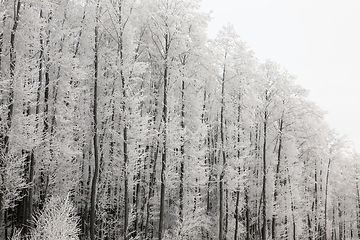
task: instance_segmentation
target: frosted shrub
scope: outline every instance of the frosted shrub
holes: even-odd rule
[[[30,240],[79,240],[78,236],[79,230],[77,226],[78,222],[78,218],[75,214],[75,209],[68,197],[64,198],[52,197],[45,206],[44,210],[34,217],[34,225],[36,226],[31,232]]]
[[[22,240],[21,235],[21,229],[16,229],[18,230],[15,230],[13,235],[11,239],[12,240]]]

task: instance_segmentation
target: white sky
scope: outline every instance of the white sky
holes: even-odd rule
[[[202,10],[206,12],[213,11],[213,19],[209,24],[208,35],[213,38],[219,29],[229,22],[233,24],[237,32],[253,51],[259,60],[271,59],[289,70],[291,74],[297,76],[297,83],[310,91],[310,99],[315,102],[324,110],[328,111],[326,118],[331,127],[335,128],[340,134],[346,134],[354,143],[355,149],[360,152],[360,93],[360,0],[249,0],[245,1],[237,0],[202,0]]]

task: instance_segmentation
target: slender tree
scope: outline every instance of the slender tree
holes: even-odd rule
[[[98,100],[98,75],[99,71],[98,67],[99,63],[98,61],[99,49],[99,25],[98,27],[99,19],[99,14],[100,2],[97,0],[96,7],[95,27],[94,32],[94,81],[93,104],[93,140],[94,162],[94,170],[92,179],[91,188],[90,224],[90,239],[93,240],[95,239],[95,231],[96,209],[96,199],[97,185],[99,170],[98,135],[98,124],[97,120],[98,116],[97,114]]]

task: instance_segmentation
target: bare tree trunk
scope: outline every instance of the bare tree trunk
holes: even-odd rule
[[[344,203],[343,206],[343,212],[342,210],[343,216],[342,224],[343,228],[343,239],[347,239],[347,234],[346,236],[347,231],[346,224],[346,219],[345,219],[347,214],[346,211],[345,197],[343,196],[342,195]]]
[[[160,124],[157,127],[158,105],[158,91],[157,93],[158,86],[153,81],[150,85],[151,91],[154,95],[154,103],[153,108],[151,112],[152,115],[151,122],[153,133],[153,137],[152,142],[150,146],[150,154],[149,171],[150,169],[149,176],[148,195],[147,199],[146,208],[145,233],[144,232],[145,239],[153,239],[153,231],[154,227],[153,222],[153,216],[151,216],[153,208],[153,199],[155,194],[156,180],[156,165],[158,156],[159,144]]]
[[[165,177],[167,157],[167,110],[168,112],[167,100],[168,76],[169,67],[168,64],[168,56],[170,45],[170,37],[167,33],[165,36],[165,55],[164,59],[165,63],[164,62],[163,85],[163,104],[162,119],[163,125],[162,136],[163,140],[162,157],[161,174],[160,205],[160,213],[159,230],[158,239],[160,240],[162,239],[163,227],[164,216],[165,206]]]
[[[221,150],[221,154],[223,162],[222,163],[222,171],[220,175],[219,184],[219,189],[220,193],[219,194],[219,240],[222,240],[224,236],[223,235],[224,226],[223,217],[223,209],[224,205],[223,200],[223,193],[224,189],[223,184],[224,184],[223,179],[225,174],[226,160],[225,144],[224,135],[224,121],[225,99],[225,91],[224,86],[225,88],[226,67],[224,63],[222,78],[221,85],[221,100],[220,121],[220,132]],[[226,53],[225,55],[225,61],[226,59]]]
[[[184,137],[182,134],[181,139],[181,154],[180,173],[180,183],[179,196],[180,200],[179,209],[179,213],[180,223],[184,222],[183,221],[183,203],[184,183],[184,156]],[[184,124],[184,81],[182,78],[181,87],[181,100],[182,104],[181,109],[181,126],[183,132],[185,127]]]
[[[246,240],[250,240],[250,220],[251,222],[250,215],[250,211],[249,200],[248,187],[246,187],[245,192],[245,202],[246,206],[244,207],[246,207],[245,211],[246,221],[245,225],[246,227]]]
[[[127,128],[126,107],[126,88],[125,77],[123,71],[123,51],[122,40],[120,40],[120,50],[120,74],[122,86],[122,108],[123,114],[122,118],[123,126],[123,155],[124,163],[123,167],[124,175],[124,200],[125,204],[124,209],[125,213],[124,220],[124,232],[125,236],[124,239],[128,239],[128,231],[127,231],[129,220],[129,199],[128,178],[128,173],[127,169],[128,163],[128,138],[127,134],[128,130]],[[119,38],[122,39],[122,37]]]
[[[150,158],[150,170],[151,170],[150,174],[150,178],[148,194],[148,198],[146,214],[145,231],[145,238],[148,239],[152,239],[153,237],[153,224],[151,224],[152,220],[153,220],[151,215],[152,207],[153,204],[151,202],[153,199],[155,192],[155,188],[156,182],[155,184],[156,178],[156,164],[158,153],[158,147],[159,143],[157,140],[157,145],[156,147],[152,146],[151,154]]]
[[[45,63],[44,70],[45,68],[44,77],[45,75],[44,96],[44,119],[43,121],[44,125],[43,132],[45,137],[48,134],[49,130],[49,87],[50,81],[49,68],[50,60],[49,53],[50,31],[49,28],[46,32],[46,44],[47,48],[46,55],[44,59]],[[47,191],[49,182],[48,173],[43,171],[39,174],[41,174],[40,178],[41,182],[40,199],[40,210],[44,206],[47,194]],[[47,21],[49,23],[51,16],[52,13],[50,11]],[[51,145],[49,150],[51,155],[53,153],[53,149],[51,149]]]
[[[235,215],[235,227],[234,240],[235,240],[238,238],[239,218],[239,211],[240,193],[240,186],[238,186],[238,188],[236,191],[236,196]],[[239,95],[238,115],[237,122],[238,126],[237,133],[237,143],[238,147],[239,149],[240,148],[241,138],[240,134],[241,130],[240,126],[241,122],[241,95]],[[237,150],[237,159],[240,164],[240,158],[241,154],[240,149]],[[239,176],[241,174],[240,167],[238,168],[238,172]],[[244,165],[244,169],[245,171],[245,167]]]
[[[128,161],[128,157],[127,138],[127,129],[125,116],[124,115],[123,120],[125,125],[123,127],[123,150],[124,164],[123,168],[124,174],[124,200],[125,204],[124,209],[125,213],[124,220],[124,233],[125,237],[124,238],[125,240],[128,239],[128,233],[127,228],[128,230],[129,214],[129,202],[128,179],[127,169]]]
[[[266,200],[266,180],[267,172],[266,157],[267,137],[267,127],[268,113],[266,109],[264,115],[264,120],[263,127],[264,125],[263,134],[263,153],[262,157],[263,163],[263,174],[262,193],[262,199],[263,203],[262,208],[262,220],[263,224],[262,229],[262,240],[266,240],[267,238],[267,224],[266,207],[267,209]],[[267,98],[267,94],[266,92],[266,96]]]
[[[329,157],[328,161],[326,177],[325,188],[325,192],[324,209],[324,222],[325,240],[327,239],[327,207],[328,191],[329,176],[330,170],[330,166],[331,160]],[[357,193],[359,193],[358,187],[357,189]]]
[[[43,72],[44,54],[44,42],[43,37],[44,39],[43,32],[43,26],[41,26],[40,31],[40,37],[39,41],[40,45],[39,58],[38,77],[37,97],[37,99],[36,112],[39,113],[40,103],[41,88],[43,79]],[[41,22],[43,19],[43,12],[41,8],[40,12],[40,16]],[[37,125],[38,128],[38,123],[36,123]]]
[[[212,157],[211,136],[210,128],[209,130],[208,128],[207,133],[205,139],[204,144],[208,151],[206,153],[204,162],[207,169],[206,174],[207,174],[206,179],[207,177],[206,190],[206,216],[210,216],[211,207],[210,202],[211,187],[212,171],[211,172],[213,162]],[[203,101],[202,118],[202,123],[206,125],[208,125],[208,117],[206,113],[206,105],[207,99],[206,84],[204,87]],[[210,231],[206,230],[203,237],[206,239],[210,238],[209,237],[209,232]]]
[[[290,193],[291,203],[292,222],[293,228],[292,235],[292,239],[295,240],[296,240],[296,227],[295,216],[294,212],[295,208],[294,199],[292,190],[290,178],[289,170],[287,167],[288,177],[289,189]]]
[[[181,225],[183,222],[183,209],[184,189],[184,172],[185,152],[184,148],[185,142],[184,136],[185,124],[184,122],[185,118],[185,85],[184,78],[182,78],[181,83],[181,127],[182,131],[181,140],[180,152],[181,152],[180,173],[180,181],[179,196],[180,200],[179,207],[179,218]],[[182,60],[182,64],[185,65],[186,60],[186,56],[184,56]]]
[[[97,3],[96,10],[95,33],[94,59],[94,85],[93,108],[93,136],[94,158],[94,172],[91,185],[90,214],[90,239],[95,240],[95,229],[96,211],[95,213],[96,207],[96,199],[97,185],[99,170],[98,142],[97,127],[97,99],[98,69],[98,63],[99,41],[98,31],[99,11],[99,0]]]
[[[36,125],[35,127],[37,132],[39,126],[40,101],[41,95],[41,91],[43,79],[43,69],[44,53],[44,49],[43,32],[42,34],[43,27],[41,27],[40,31],[40,45],[38,73],[37,93],[36,102],[35,112],[36,118]],[[32,227],[32,223],[27,221],[31,220],[32,213],[33,191],[33,186],[28,187],[28,194],[24,197],[23,201],[25,210],[25,214],[21,217],[24,219],[19,219],[19,222],[23,224],[24,228],[23,229],[23,234],[28,234],[28,226]],[[27,180],[28,183],[33,183],[35,162],[34,155],[34,148],[28,153],[29,165],[29,176]],[[43,16],[43,12],[41,8],[40,13],[40,18],[42,21]]]
[[[314,180],[314,193],[315,193],[313,206],[312,209],[314,219],[313,224],[313,239],[316,239],[318,234],[317,223],[317,218],[318,210],[317,212],[318,206],[318,182],[317,165],[317,161],[315,161],[315,165]]]
[[[127,169],[128,163],[128,145],[127,140],[128,142],[127,131],[127,126],[125,113],[126,109],[125,99],[126,97],[125,83],[125,79],[122,73],[121,74],[122,87],[123,101],[122,107],[123,109],[123,139],[123,155],[124,163],[123,167],[124,175],[124,200],[125,204],[124,209],[125,213],[124,220],[124,232],[125,236],[124,239],[128,239],[128,231],[127,231],[129,219],[129,200],[128,179],[128,173]]]
[[[234,240],[236,240],[238,235],[238,227],[239,211],[239,202],[240,194],[240,190],[237,190],[236,193],[236,199],[235,214],[235,227]]]
[[[134,181],[133,192],[133,216],[134,216],[133,220],[131,224],[132,229],[132,232],[129,232],[130,236],[130,238],[138,238],[140,237],[136,237],[141,233],[143,224],[143,218],[139,213],[143,212],[143,207],[144,205],[142,204],[145,199],[145,196],[143,190],[142,183],[145,182],[144,171],[145,173],[145,162],[146,156],[143,160],[142,156],[138,156],[137,165],[136,163],[134,178],[133,176]],[[140,110],[140,118],[143,118],[143,110]],[[138,148],[142,148],[142,146],[139,142]],[[148,149],[147,145],[144,150],[145,153]],[[143,84],[141,84],[141,89],[143,88]],[[141,170],[143,170],[143,173],[141,173]]]
[[[356,213],[357,219],[357,235],[360,240],[360,197],[359,186],[359,182],[357,178],[356,189],[357,187],[357,215]]]
[[[8,115],[8,119],[7,130],[10,131],[11,126],[12,122],[13,110],[13,106],[14,82],[15,68],[16,62],[15,41],[16,33],[19,20],[19,14],[21,5],[21,1],[19,0],[14,0],[14,21],[10,37],[10,81],[9,98]],[[8,144],[9,138],[7,135],[5,138],[5,151],[7,154],[8,150]]]
[[[278,207],[277,199],[280,186],[280,170],[281,158],[282,140],[283,122],[284,122],[282,117],[280,120],[279,127],[279,142],[277,154],[277,160],[275,180],[274,196],[274,210],[272,218],[272,229],[271,236],[272,234],[272,239],[275,239],[276,237],[276,226],[277,210],[279,209],[275,209]]]
[[[139,233],[139,213],[140,193],[140,185],[141,179],[140,166],[142,165],[141,158],[140,156],[139,158],[136,165],[135,173],[133,178],[134,182],[133,191],[133,203],[132,201],[133,206],[132,215],[133,215],[132,220],[130,224],[129,234],[130,238],[136,238],[136,237]]]
[[[262,199],[263,203],[262,208],[262,220],[263,224],[262,229],[262,240],[266,240],[267,236],[267,227],[266,208],[266,163],[266,150],[267,144],[266,146],[267,134],[267,124],[268,114],[266,110],[265,109],[264,118],[264,126],[263,153],[263,157],[262,155],[263,161],[263,175],[262,194]]]
[[[338,224],[339,240],[342,240],[343,238],[343,231],[342,220],[341,222],[342,218],[342,214],[343,216],[342,212],[340,200],[339,196],[338,198],[338,218],[339,216]]]
[[[128,177],[128,169],[127,171],[128,163],[128,135],[127,137],[128,132],[126,110],[126,86],[124,73],[123,68],[124,64],[123,47],[123,32],[125,27],[123,23],[122,16],[123,1],[120,1],[118,8],[119,13],[118,18],[118,22],[120,25],[118,44],[118,50],[120,65],[120,75],[122,87],[122,111],[123,135],[122,133],[123,139],[123,156],[124,162],[123,166],[124,182],[124,240],[128,239],[129,215],[129,200]]]
[[[2,17],[2,28],[0,34],[0,78],[2,79],[4,75],[3,74],[3,51],[4,35],[5,23],[6,19],[6,15],[4,14]],[[4,103],[4,93],[3,89],[0,89],[0,105],[1,107]],[[0,151],[4,150],[3,149],[4,132],[3,134],[1,131],[0,136]],[[2,217],[0,214],[0,234],[1,232]],[[1,162],[2,160],[0,159],[0,167],[2,167],[2,163]],[[2,120],[2,116],[0,116],[0,121]],[[0,206],[1,204],[1,199],[0,200]],[[3,2],[2,4],[4,4]],[[0,6],[1,8],[1,4]],[[1,193],[0,196],[1,197]],[[1,209],[0,211],[1,213]]]

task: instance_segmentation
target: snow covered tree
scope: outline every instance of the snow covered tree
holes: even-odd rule
[[[30,237],[29,239],[34,240],[46,239],[51,240],[78,240],[80,232],[78,226],[79,219],[76,215],[76,210],[68,196],[64,198],[56,197],[51,197],[46,203],[43,210],[36,214],[34,218],[34,224],[35,228],[31,230]]]

